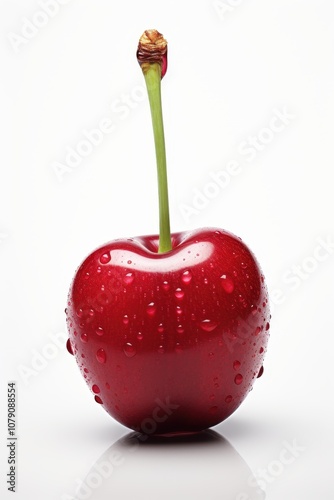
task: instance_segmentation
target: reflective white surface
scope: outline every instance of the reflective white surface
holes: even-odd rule
[[[151,439],[141,435],[129,434],[116,442],[94,463],[78,490],[78,499],[83,494],[91,492],[91,498],[98,499],[106,498],[108,494],[121,499],[132,498],[143,498],[153,499],[158,498],[166,499],[175,497],[184,498],[188,495],[199,500],[206,497],[233,499],[242,493],[252,499],[262,499],[266,496],[259,488],[253,475],[246,463],[229,442],[213,432],[208,431],[198,436],[179,438]]]
[[[1,59],[0,100],[1,165],[0,188],[0,326],[2,341],[0,352],[0,499],[33,500],[127,499],[202,499],[331,500],[334,496],[332,469],[334,443],[333,366],[332,346],[334,289],[333,164],[334,64],[333,4],[308,0],[205,0],[120,2],[79,0],[0,1]],[[65,350],[66,335],[64,310],[68,288],[77,265],[94,249],[112,239],[156,233],[158,226],[155,161],[148,105],[142,76],[135,57],[137,42],[144,29],[157,27],[169,41],[169,69],[163,81],[163,94],[172,226],[173,232],[208,226],[221,227],[242,237],[256,254],[268,282],[272,310],[271,335],[264,374],[235,414],[207,434],[203,441],[145,443],[132,446],[129,431],[112,420],[92,398],[71,356]],[[7,381],[17,382],[17,493],[7,491]],[[110,453],[117,463],[110,474]]]

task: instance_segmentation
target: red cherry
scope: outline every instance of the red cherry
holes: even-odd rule
[[[74,356],[96,402],[118,421],[128,427],[149,434],[170,434],[196,432],[218,424],[232,414],[250,391],[256,377],[260,377],[269,334],[269,318],[268,298],[263,276],[254,256],[241,239],[223,230],[209,228],[170,234],[166,161],[160,93],[160,83],[166,69],[167,43],[157,30],[147,30],[141,38],[137,53],[146,81],[151,109],[158,170],[160,235],[115,240],[99,248],[89,255],[77,270],[70,289],[66,311],[69,334],[67,349]]]
[[[78,365],[88,370],[86,381],[98,401],[116,420],[133,429],[140,430],[149,421],[154,421],[157,433],[198,431],[216,425],[234,412],[249,392],[254,382],[254,373],[260,373],[268,337],[269,312],[265,285],[261,279],[261,272],[254,256],[240,239],[225,231],[214,229],[203,229],[172,235],[173,246],[172,251],[160,254],[153,250],[157,237],[150,236],[110,242],[89,255],[79,268],[72,283],[67,312],[71,343],[75,342],[74,331],[79,331],[84,341],[78,343],[75,355]],[[228,290],[221,285],[222,276],[231,276]],[[167,281],[171,287],[166,293],[163,284]],[[123,279],[131,273],[133,279],[127,282]],[[176,311],[182,302],[182,314]],[[214,395],[214,406],[210,396]],[[111,258],[102,259],[106,254]]]

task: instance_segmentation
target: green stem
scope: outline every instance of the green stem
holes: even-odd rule
[[[155,145],[157,169],[158,183],[159,207],[159,228],[160,228],[158,253],[169,252],[172,248],[170,228],[167,175],[166,162],[166,157],[164,131],[162,111],[161,94],[161,65],[158,63],[148,63],[143,69],[150,105]]]

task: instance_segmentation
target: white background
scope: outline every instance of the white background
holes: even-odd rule
[[[168,498],[172,498],[231,499],[261,498],[255,485],[243,490],[242,479],[252,473],[261,480],[266,500],[333,498],[332,464],[333,460],[333,301],[334,239],[333,216],[333,144],[334,80],[333,57],[334,42],[332,2],[324,0],[237,0],[163,1],[147,0],[122,2],[78,0],[63,1],[53,13],[41,15],[43,0],[1,0],[1,83],[0,284],[1,324],[0,448],[1,498],[61,500],[74,497],[76,488],[86,477],[91,485],[85,498]],[[263,376],[237,412],[214,430],[230,442],[228,447],[218,440],[214,449],[207,443],[171,450],[149,447],[135,449],[130,458],[117,441],[129,432],[94,403],[75,363],[64,348],[66,335],[64,310],[68,288],[77,265],[97,246],[116,237],[156,233],[158,222],[154,152],[148,104],[143,92],[144,81],[135,56],[138,39],[146,28],[157,28],[169,41],[169,69],[162,83],[168,161],[172,231],[216,225],[240,235],[256,254],[266,275],[272,303],[271,337]],[[18,463],[17,494],[7,492],[6,405],[7,381],[17,382],[18,415]],[[107,117],[115,128],[61,176],[55,167],[56,161],[65,165],[66,155]],[[107,479],[91,474],[95,463],[112,445],[124,460]],[[230,161],[238,161],[238,172],[223,185],[209,188],[213,173],[225,171]],[[288,115],[279,132],[267,131],[277,111]],[[245,148],[251,137],[259,137],[259,147],[246,154]],[[227,477],[241,479],[232,495]]]

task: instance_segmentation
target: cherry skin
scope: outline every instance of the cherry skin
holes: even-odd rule
[[[115,419],[131,429],[152,434],[165,434],[195,432],[214,426],[229,417],[239,406],[251,389],[255,380],[263,371],[262,365],[269,335],[269,312],[267,291],[261,271],[254,255],[238,237],[221,229],[207,228],[172,234],[172,250],[158,254],[158,235],[115,240],[97,249],[86,258],[75,274],[68,297],[67,318],[69,334],[68,349],[73,355],[96,401]]]

